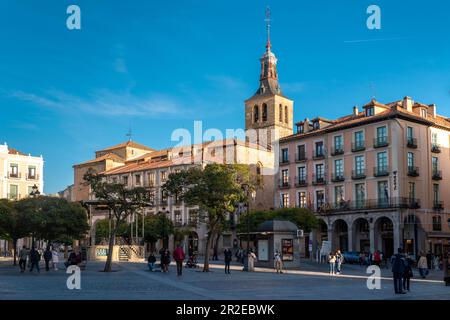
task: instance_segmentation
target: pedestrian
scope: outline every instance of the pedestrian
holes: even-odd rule
[[[218,250],[217,246],[214,246],[213,252],[213,256],[212,260],[214,261],[218,261],[219,260],[218,257]]]
[[[165,248],[161,248],[159,252],[160,256],[160,264],[161,272],[165,272],[165,266],[164,262],[165,260],[165,253],[166,249]]]
[[[393,256],[392,259],[392,269],[394,284],[394,288],[395,294],[404,294],[407,293],[403,291],[403,280],[405,271],[406,263],[405,259],[403,255],[403,250],[402,248],[398,248],[398,253]]]
[[[405,269],[403,283],[403,290],[409,292],[410,290],[410,280],[413,276],[413,269],[412,271],[413,263],[414,263],[410,256],[408,254],[405,259]]]
[[[446,253],[444,253],[443,258],[443,264],[444,278],[445,286],[450,286],[450,251]]]
[[[176,249],[175,249],[173,253],[173,257],[176,263],[177,269],[177,276],[182,276],[183,262],[185,258],[185,254],[180,244],[178,244]]]
[[[379,268],[381,264],[381,256],[379,251],[377,249],[374,254],[374,260],[375,266],[376,264]]]
[[[433,262],[435,271],[439,271],[440,269],[440,257],[439,255],[435,255],[434,260]]]
[[[428,264],[427,257],[421,251],[420,256],[420,257],[418,261],[417,266],[419,270],[420,276],[424,279],[425,279],[429,272],[428,268]]]
[[[45,251],[43,255],[45,263],[45,270],[48,271],[50,270],[49,264],[52,258],[52,254],[50,250],[50,246],[48,244]]]
[[[25,244],[20,251],[19,254],[19,266],[22,274],[25,271],[26,267],[27,259],[29,255],[30,252],[29,251],[26,247]]]
[[[171,260],[170,252],[167,248],[164,253],[163,258],[164,272],[169,272],[169,267]]]
[[[336,252],[336,274],[341,274],[341,266],[344,261],[344,256],[342,255],[340,250],[338,249]]]
[[[283,273],[282,270],[282,258],[278,250],[277,250],[274,255],[275,265],[277,273]]]
[[[29,271],[32,272],[34,268],[35,266],[37,271],[39,274],[40,272],[39,262],[41,258],[41,257],[40,253],[33,247],[30,252],[30,258],[31,266]]]
[[[230,264],[232,260],[232,251],[228,248],[227,247],[224,251],[224,256],[225,268],[225,272],[226,274],[230,274]]]
[[[335,274],[335,270],[336,258],[335,256],[331,251],[328,256],[328,261],[330,268],[330,274],[334,275]]]
[[[254,271],[254,262],[257,261],[257,258],[254,252],[253,252],[251,248],[248,253],[247,260],[248,258],[248,271]]]
[[[153,271],[155,267],[156,259],[155,255],[151,252],[148,258],[148,265],[149,271]]]
[[[67,268],[72,265],[77,265],[77,255],[75,251],[71,251],[71,253],[69,255],[68,259],[65,263],[66,268]]]
[[[427,267],[430,271],[432,269],[432,265],[433,255],[431,251],[428,251],[426,255]]]
[[[54,270],[56,271],[59,269],[57,268],[59,261],[59,255],[58,250],[54,247],[52,247],[52,262]]]

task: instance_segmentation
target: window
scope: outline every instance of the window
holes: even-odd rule
[[[313,129],[316,130],[320,129],[320,122],[319,121],[315,121],[314,123],[313,121]]]
[[[162,205],[166,205],[167,203],[167,193],[163,190],[162,189],[160,194],[161,196],[161,203]]]
[[[128,176],[123,176],[122,179],[123,184],[127,186],[128,184]]]
[[[413,133],[413,128],[408,126],[407,129],[407,137],[408,141],[412,140],[414,136]]]
[[[161,171],[160,173],[161,181],[163,182],[167,180],[167,171]]]
[[[432,157],[432,172],[433,174],[437,174],[438,170],[438,158],[436,157]]]
[[[267,105],[265,104],[263,104],[262,117],[262,121],[265,121],[263,122],[267,121],[267,114],[268,110],[267,109]]]
[[[389,199],[388,182],[386,181],[379,181],[377,191],[378,189],[378,200],[379,204],[387,204]]]
[[[154,172],[150,172],[149,174],[148,172],[148,176],[149,186],[154,186],[156,181],[156,176]]]
[[[316,151],[315,153],[316,157],[321,157],[325,154],[324,153],[323,141],[319,141],[321,142],[316,142],[315,144],[316,148],[315,151]]]
[[[18,169],[18,165],[16,164],[11,164],[10,167],[10,177],[17,178],[19,177]]]
[[[112,179],[112,183],[115,184],[117,183],[117,177],[113,177]]]
[[[182,215],[181,210],[175,210],[174,213],[175,223],[181,224],[182,222]]]
[[[306,167],[298,167],[298,181],[302,183],[306,182]]]
[[[413,182],[409,182],[408,189],[408,196],[410,201],[414,201],[416,197],[415,196],[415,183]]]
[[[28,167],[28,179],[36,179],[36,167],[32,166]]]
[[[318,210],[323,206],[325,202],[324,195],[324,191],[322,190],[317,190],[316,193],[316,209]]]
[[[306,154],[305,145],[300,145],[298,146],[297,147],[297,160],[305,160],[306,158]]]
[[[283,122],[283,113],[282,106],[280,103],[279,108],[279,122]]]
[[[341,136],[335,136],[334,139],[334,146],[336,151],[341,150],[343,150],[343,137]]]
[[[10,192],[9,199],[16,200],[17,200],[19,196],[18,193],[18,186],[16,185],[10,185]]]
[[[30,195],[33,191],[33,186],[28,186],[27,189],[27,195]]]
[[[289,117],[288,108],[289,107],[285,106],[285,123],[288,124],[289,122]]]
[[[386,172],[387,170],[388,165],[387,152],[381,152],[377,153],[377,172],[380,173]]]
[[[136,175],[135,176],[135,185],[137,186],[141,185],[141,176],[142,175],[138,174]]]
[[[334,161],[335,176],[338,177],[343,177],[344,175],[343,160],[341,159]]]
[[[255,122],[256,124],[259,120],[259,108],[256,104],[253,109],[254,124]]]
[[[317,164],[316,167],[316,180],[323,180],[324,178],[324,165],[322,164]]]
[[[282,151],[282,163],[287,163],[289,161],[289,157],[288,148],[283,148]]]
[[[289,207],[289,194],[285,193],[283,194],[281,194],[281,201],[280,205],[282,208],[286,208]]]
[[[362,131],[357,131],[359,132],[355,132],[355,144],[356,148],[359,148],[364,147],[364,132]]]
[[[334,191],[335,200],[335,204],[338,205],[342,204],[345,200],[344,199],[344,187],[342,186],[335,186]]]
[[[433,184],[433,201],[434,205],[437,205],[439,202],[440,197],[439,196],[439,184]]]
[[[285,169],[281,171],[281,178],[282,186],[284,186],[288,185],[289,181],[289,174],[288,169]]]
[[[364,175],[365,173],[365,161],[364,156],[356,156],[355,159],[355,171],[356,175]]]
[[[297,132],[300,133],[304,133],[304,126],[302,125],[298,125],[297,128]]]
[[[374,107],[370,107],[366,108],[366,116],[373,116],[374,114]]]
[[[442,227],[441,218],[440,216],[433,216],[432,221],[433,227],[433,231],[442,231]]]
[[[387,142],[387,130],[386,126],[382,126],[384,127],[378,127],[377,130],[377,141],[378,143],[382,143]]]
[[[408,152],[407,157],[407,161],[408,169],[411,170],[414,166],[414,153],[410,152]]]
[[[306,192],[299,192],[298,195],[298,204],[300,208],[305,208],[307,207]]]
[[[427,116],[427,110],[425,109],[421,109],[421,116],[426,118]]]
[[[357,207],[361,207],[364,205],[365,199],[365,184],[363,183],[361,184],[356,184],[355,187],[355,198]]]

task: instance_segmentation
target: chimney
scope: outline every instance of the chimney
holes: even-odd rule
[[[303,126],[304,124],[304,133],[309,132],[310,126],[310,120],[307,118],[305,118],[304,122]]]
[[[358,116],[359,113],[358,106],[354,106],[353,109],[353,114],[354,116]]]
[[[435,104],[432,104],[428,106],[428,113],[432,115],[433,118],[436,118],[436,113],[437,109],[436,111],[437,108]]]
[[[412,110],[413,102],[411,97],[405,96],[407,97],[404,97],[402,105],[403,108],[410,112],[412,112]]]

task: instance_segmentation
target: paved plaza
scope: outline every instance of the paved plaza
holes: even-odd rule
[[[42,268],[40,274],[33,272],[20,273],[19,268],[11,265],[11,261],[0,261],[0,300],[21,299],[51,299],[74,300],[82,299],[93,300],[125,299],[166,300],[178,299],[197,300],[236,300],[294,299],[347,300],[351,299],[378,300],[382,299],[395,300],[415,299],[442,300],[450,299],[450,287],[445,287],[441,279],[441,273],[432,272],[426,280],[413,279],[411,283],[411,292],[404,295],[394,295],[389,270],[382,270],[381,290],[369,290],[366,285],[367,277],[364,267],[345,265],[343,275],[333,276],[327,274],[327,264],[320,265],[313,262],[303,262],[301,270],[278,274],[269,269],[260,269],[251,273],[243,272],[241,266],[234,264],[230,275],[225,274],[220,261],[211,268],[212,272],[204,273],[199,269],[184,269],[183,277],[177,278],[175,266],[171,266],[169,273],[147,272],[145,263],[114,263],[114,272],[108,273],[101,272],[104,262],[88,262],[86,270],[81,271],[81,290],[69,290],[66,285],[68,276],[63,269],[47,272]]]

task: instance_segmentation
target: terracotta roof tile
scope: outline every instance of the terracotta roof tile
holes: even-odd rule
[[[21,152],[13,148],[8,148],[8,153],[14,155],[18,155],[27,156],[27,154]]]
[[[76,166],[80,166],[95,163],[100,162],[106,160],[113,160],[117,162],[122,162],[122,163],[126,162],[119,156],[114,153],[108,153],[104,155],[94,159],[78,164],[74,165]]]

